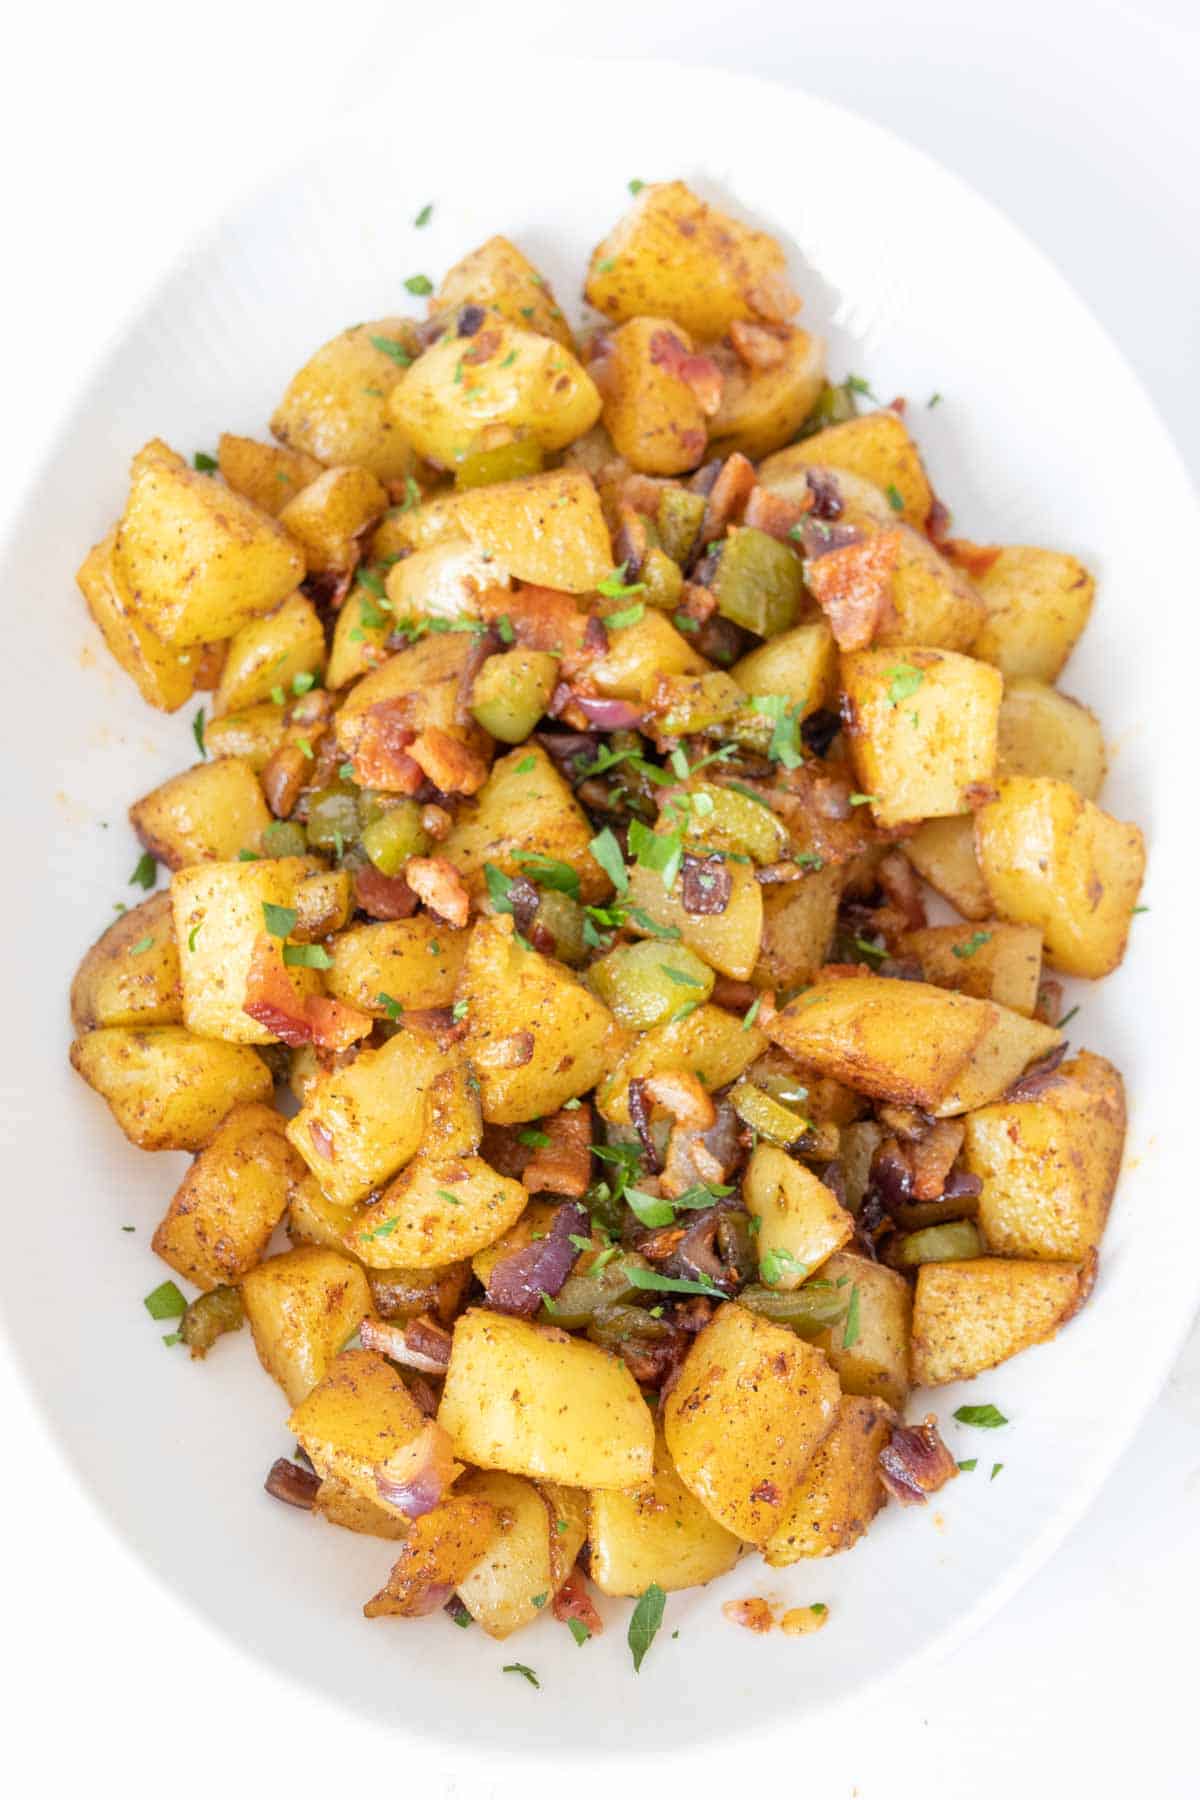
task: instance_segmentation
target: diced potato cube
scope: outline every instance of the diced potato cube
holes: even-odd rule
[[[404,1540],[410,1529],[408,1522],[397,1514],[355,1492],[336,1479],[325,1478],[313,1498],[313,1511],[332,1525],[358,1533],[393,1541]]]
[[[275,1033],[245,1012],[249,975],[258,940],[269,931],[264,908],[274,906],[299,913],[298,894],[314,865],[306,858],[284,858],[204,863],[178,870],[171,883],[176,938],[180,945],[184,1022],[196,1034],[233,1043],[264,1044],[276,1041]],[[296,966],[287,971],[302,1008],[305,995],[322,991],[320,971]]]
[[[437,1506],[412,1522],[397,1562],[393,1566],[384,1588],[364,1605],[365,1617],[395,1616],[422,1617],[441,1603],[446,1591],[467,1577],[484,1553],[494,1535],[497,1523],[496,1509],[484,1499],[458,1490],[447,1495]]]
[[[251,618],[270,611],[298,586],[305,573],[304,556],[275,521],[212,476],[195,472],[157,439],[134,458],[129,499],[118,529],[113,555],[114,576],[130,596],[133,609],[150,630],[176,649],[229,637]]]
[[[747,695],[779,695],[785,697],[800,718],[834,703],[838,684],[838,658],[832,632],[823,618],[796,625],[739,659],[729,673]]]
[[[770,1143],[760,1141],[752,1154],[743,1180],[742,1199],[752,1218],[760,1222],[755,1244],[763,1279],[780,1292],[793,1290],[854,1236],[854,1219],[838,1202],[833,1192],[813,1171]]]
[[[887,826],[967,811],[966,790],[991,778],[995,768],[997,722],[1003,684],[993,668],[956,653],[905,646],[890,650],[867,650],[842,656],[842,686],[851,711],[847,729],[851,758],[860,789],[872,797],[872,811],[877,823]]]
[[[116,528],[87,555],[76,577],[92,617],[117,664],[132,678],[145,701],[159,710],[170,712],[184,704],[194,690],[199,651],[178,649],[156,634],[134,609],[132,595],[114,568]]]
[[[280,690],[290,699],[294,677],[320,674],[325,664],[325,641],[322,626],[313,605],[302,593],[294,593],[273,613],[247,623],[232,639],[212,704],[216,715],[237,712],[272,698],[273,691]]]
[[[430,301],[431,317],[471,303],[498,313],[514,325],[556,340],[568,349],[574,348],[571,331],[545,279],[509,239],[496,235],[448,269],[437,293]]]
[[[147,1029],[108,1027],[91,1031],[71,1045],[71,1065],[108,1104],[119,1126],[132,1143],[145,1150],[199,1150],[230,1108],[241,1102],[269,1100],[273,1085],[266,1063],[249,1047],[218,1043],[196,1037],[181,1027],[169,1025]]]
[[[136,802],[128,809],[131,823],[143,845],[172,871],[200,863],[229,861],[243,849],[258,851],[261,833],[272,821],[258,780],[250,765],[235,757],[222,757],[215,761],[201,763],[174,776]]]
[[[337,691],[385,662],[391,653],[385,645],[394,625],[393,613],[379,606],[377,598],[366,586],[357,583],[350,590],[337,614],[325,677],[325,684],[330,691]]]
[[[479,1079],[484,1119],[500,1125],[541,1117],[594,1087],[619,1054],[625,1038],[609,1010],[557,961],[516,943],[511,917],[479,920],[473,929],[460,983],[460,999],[466,1002],[467,1050]]]
[[[589,1572],[600,1592],[616,1596],[640,1596],[652,1582],[668,1592],[704,1584],[731,1570],[740,1553],[740,1540],[718,1522],[680,1481],[661,1434],[655,1440],[653,1478],[649,1483],[631,1492],[598,1491],[589,1496],[588,1516]]]
[[[387,506],[387,491],[369,470],[360,466],[342,466],[326,470],[288,502],[278,518],[291,537],[301,545],[309,571],[345,573],[354,568],[359,558],[358,539]]]
[[[809,414],[820,393],[824,378],[826,345],[822,339],[792,326],[774,325],[767,334],[780,346],[778,360],[764,367],[747,367],[735,353],[720,354],[724,346],[713,349],[724,376],[719,408],[709,423],[710,456],[727,456],[737,450],[755,461],[791,441]]]
[[[822,1354],[790,1331],[730,1301],[720,1306],[709,1324],[696,1337],[662,1409],[666,1443],[681,1481],[719,1523],[739,1538],[762,1546],[774,1535],[811,1456],[833,1427],[840,1395],[837,1381]]]
[[[803,442],[804,457],[812,463],[843,470],[866,479],[890,498],[893,492],[902,504],[894,510],[906,523],[924,531],[933,503],[933,493],[924,470],[918,448],[900,416],[888,407],[825,428]]]
[[[401,481],[412,472],[415,460],[412,449],[389,411],[388,398],[419,351],[413,320],[391,317],[350,328],[321,347],[293,378],[270,423],[273,434],[293,450],[306,452],[324,465],[360,465],[384,482]]]
[[[1089,619],[1094,596],[1095,580],[1075,557],[1063,553],[1027,546],[1006,547],[976,585],[987,615],[974,647],[976,655],[998,667],[1006,678],[1029,676],[1051,684],[1058,676]]]
[[[465,1476],[454,1492],[488,1507],[493,1522],[488,1541],[471,1568],[457,1583],[459,1599],[489,1637],[502,1640],[533,1621],[550,1599],[554,1586],[551,1564],[549,1509],[535,1484],[511,1473],[481,1469]]]
[[[1110,972],[1121,962],[1146,863],[1141,829],[1113,818],[1062,781],[1033,777],[1005,777],[997,783],[997,796],[975,815],[975,837],[980,866],[996,911],[1007,920],[1041,927],[1047,961],[1068,973],[1096,978]]]
[[[235,713],[208,719],[203,732],[205,749],[212,759],[237,759],[247,763],[256,775],[261,773],[277,750],[281,748],[289,734],[283,709],[269,701]]]
[[[740,1017],[712,1004],[704,1004],[684,1018],[677,1018],[641,1034],[604,1080],[598,1094],[599,1111],[612,1123],[630,1124],[628,1091],[630,1080],[671,1071],[691,1072],[712,1092],[734,1081],[764,1050],[767,1041],[762,1031],[753,1023],[747,1026]]]
[[[829,956],[845,879],[844,871],[836,865],[808,872],[801,880],[776,884],[762,890],[763,921],[759,955],[752,978],[757,986],[786,992],[810,983]]]
[[[435,1268],[470,1257],[502,1235],[526,1207],[528,1193],[519,1181],[500,1175],[478,1156],[469,1153],[448,1157],[420,1152],[353,1224],[347,1240],[349,1248],[372,1267]]]
[[[326,1361],[326,1371],[295,1406],[287,1424],[323,1479],[335,1479],[363,1497],[405,1517],[405,1508],[395,1491],[409,1485],[415,1477],[437,1472],[448,1484],[459,1472],[442,1433],[422,1414],[399,1374],[381,1353],[354,1348]],[[309,1258],[313,1265],[325,1252],[295,1251],[291,1258]],[[260,1284],[269,1264],[251,1279]],[[343,1264],[361,1281],[361,1272],[349,1264]]]
[[[508,587],[506,572],[464,536],[423,549],[416,549],[389,568],[384,586],[392,617],[388,623],[389,629],[394,621],[410,618],[456,620],[479,617],[478,597],[486,587]]]
[[[330,947],[331,967],[325,972],[326,988],[333,997],[382,1017],[390,1014],[389,1000],[404,1010],[447,1007],[453,1000],[467,945],[466,933],[445,930],[426,912],[406,920],[360,924],[338,934]]]
[[[372,1309],[368,1284],[362,1268],[345,1256],[325,1248],[303,1246],[266,1259],[246,1272],[241,1283],[242,1298],[261,1365],[280,1384],[293,1407],[304,1401],[325,1378],[345,1344]],[[321,1474],[344,1474],[334,1463],[324,1467],[302,1435],[300,1440]]]
[[[585,813],[542,746],[528,742],[495,761],[487,782],[470,804],[462,808],[440,851],[460,872],[474,893],[485,891],[484,865],[489,862],[511,877],[521,874],[520,856],[536,856],[567,864],[579,878],[579,899],[586,904],[601,903],[611,895],[612,883],[588,850],[593,832]]]
[[[680,181],[645,185],[633,204],[593,252],[585,289],[588,302],[617,322],[643,315],[668,317],[698,338],[720,338],[735,320],[759,318],[781,323],[791,318],[799,303],[788,282],[785,256],[777,241],[706,205]]]
[[[917,530],[901,524],[890,593],[891,617],[882,623],[875,642],[889,645],[917,644],[953,652],[972,652],[984,617],[983,603],[970,579]]]
[[[764,1560],[772,1568],[785,1567],[805,1558],[826,1557],[849,1549],[862,1537],[887,1498],[879,1473],[878,1456],[889,1440],[895,1414],[880,1400],[847,1395],[841,1400],[833,1430],[817,1450],[804,1473],[784,1519],[763,1550]]]
[[[591,593],[613,566],[611,546],[595,485],[581,469],[567,469],[479,487],[455,496],[452,518],[480,549],[492,555],[505,571],[524,582],[572,593]]]
[[[818,1279],[832,1283],[848,1296],[846,1315],[816,1338],[846,1394],[881,1399],[901,1413],[906,1403],[910,1385],[910,1352],[912,1289],[902,1274],[851,1252],[839,1252],[826,1262]]]
[[[275,1228],[280,1221],[305,1170],[284,1136],[284,1119],[270,1106],[253,1103],[235,1107],[219,1126],[180,1185],[154,1235],[152,1249],[186,1279],[205,1290],[239,1280],[260,1261]]]
[[[1097,799],[1106,772],[1106,754],[1100,723],[1088,708],[1033,677],[1006,678],[998,725],[997,774],[1006,775],[1046,776],[1067,782],[1089,800]]]
[[[169,892],[163,890],[122,914],[106,929],[86,953],[77,970],[71,988],[71,1019],[77,1033],[106,1026],[148,1026],[178,1024],[182,1019],[179,958],[174,931]]]
[[[919,874],[968,920],[986,919],[991,911],[991,902],[975,852],[974,817],[964,815],[928,820],[904,841],[904,852]]]
[[[914,1383],[926,1387],[970,1378],[1051,1337],[1079,1310],[1091,1291],[1095,1274],[1095,1253],[1081,1262],[1055,1262],[988,1257],[966,1261],[925,1263],[919,1268],[913,1311],[912,1363]]]
[[[1082,1259],[1099,1245],[1120,1168],[1125,1135],[1125,1102],[1121,1075],[1106,1059],[1085,1052],[1060,1066],[1054,1078],[1034,1100],[998,1102],[967,1116],[964,1167],[984,1180],[977,1219],[990,1250],[1004,1256],[1070,1261]]]
[[[905,932],[897,944],[901,955],[916,957],[926,981],[982,999],[988,999],[1028,1017],[1035,1012],[1041,975],[1041,933],[1036,927],[1013,925],[990,919],[977,928],[970,924],[927,927]]]
[[[438,1417],[460,1457],[483,1468],[499,1468],[577,1487],[626,1489],[643,1483],[651,1475],[654,1431],[650,1412],[624,1362],[594,1344],[517,1319],[479,1309],[466,1312],[456,1322],[451,1356]]]
[[[667,318],[640,317],[628,320],[609,336],[602,361],[604,402],[603,421],[617,451],[634,469],[656,475],[671,475],[695,468],[703,458],[708,437],[706,416],[696,392],[678,371],[677,363],[695,351],[690,336]]]
[[[762,940],[764,910],[763,891],[750,864],[727,861],[723,866],[731,881],[730,897],[723,912],[710,914],[689,913],[684,906],[681,876],[666,890],[659,872],[636,863],[629,869],[629,886],[625,899],[656,926],[677,931],[682,944],[696,953],[715,970],[736,979],[749,979],[758,959]],[[635,916],[630,920],[634,931],[655,935]],[[664,954],[669,961],[669,944]]]
[[[270,516],[277,517],[292,497],[321,474],[321,464],[313,456],[229,433],[221,433],[218,445],[219,472],[230,487]]]
[[[1058,1031],[1000,1006],[923,983],[868,975],[821,981],[792,1001],[769,1022],[768,1033],[789,1055],[865,1093],[901,1104],[920,1107],[941,1118],[968,1110],[1000,1096],[1030,1062],[1048,1053],[1061,1040]]]
[[[588,664],[588,674],[600,695],[610,698],[623,698],[646,705],[653,697],[661,679],[702,674],[711,667],[662,612],[648,606],[631,625],[611,628],[607,649]]]

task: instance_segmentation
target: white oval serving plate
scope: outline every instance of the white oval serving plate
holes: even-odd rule
[[[852,1700],[902,1663],[958,1640],[1036,1568],[1095,1493],[1159,1386],[1200,1291],[1183,1136],[1185,1060],[1172,1013],[1192,954],[1184,725],[1195,706],[1194,501],[1176,453],[1123,360],[1041,253],[953,176],[879,128],[796,91],[672,66],[527,62],[476,68],[405,65],[406,79],[228,218],[165,283],[91,376],[11,529],[2,586],[12,618],[2,679],[9,755],[5,1073],[9,1206],[0,1292],[10,1341],[84,1486],[149,1566],[244,1649],[382,1721],[478,1749],[656,1750],[785,1722]],[[945,1421],[963,1398],[997,1403],[1013,1423],[993,1433],[947,1427],[956,1456],[980,1461],[922,1513],[890,1507],[854,1554],[773,1574],[753,1560],[711,1590],[670,1597],[665,1627],[636,1679],[624,1642],[625,1607],[606,1604],[611,1630],[582,1649],[549,1617],[503,1647],[445,1621],[365,1623],[359,1609],[390,1566],[390,1546],[332,1530],[263,1496],[265,1470],[288,1447],[283,1400],[242,1333],[200,1366],[162,1347],[140,1299],[164,1274],[147,1246],[185,1159],[139,1155],[67,1066],[66,990],[76,959],[125,898],[137,848],[123,813],[130,800],[194,758],[189,708],[171,720],[148,711],[102,649],[73,583],[76,565],[120,509],[130,455],[159,433],[184,453],[212,448],[221,428],[260,435],[288,377],[314,347],[346,324],[409,308],[403,278],[441,270],[492,232],[512,235],[546,272],[573,313],[588,249],[625,206],[630,178],[681,178],[789,243],[807,325],[829,332],[833,370],[863,374],[884,400],[903,393],[935,483],[965,536],[1069,548],[1099,573],[1099,604],[1063,686],[1098,709],[1114,749],[1104,804],[1146,828],[1151,870],[1126,965],[1101,987],[1079,986],[1071,1037],[1117,1060],[1131,1090],[1131,1144],[1092,1302],[1060,1339],[933,1403]],[[804,1643],[748,1636],[721,1619],[722,1601],[755,1592],[831,1606],[829,1628]],[[538,1669],[542,1693],[499,1671],[516,1658]]]

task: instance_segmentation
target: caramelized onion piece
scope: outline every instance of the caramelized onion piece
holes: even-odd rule
[[[590,1216],[583,1206],[573,1201],[558,1208],[545,1236],[499,1260],[493,1267],[487,1284],[486,1302],[495,1311],[532,1318],[545,1295],[557,1296],[580,1253],[571,1238],[590,1236]]]
[[[880,1477],[886,1490],[904,1505],[924,1504],[929,1493],[935,1492],[958,1475],[957,1465],[940,1436],[935,1415],[929,1413],[921,1424],[915,1426],[895,1425],[889,1443],[879,1454]]]
[[[273,1497],[291,1506],[311,1511],[321,1483],[316,1474],[283,1457],[274,1462],[264,1483],[265,1491]]]
[[[375,1484],[380,1500],[413,1520],[431,1511],[438,1504],[456,1472],[452,1443],[446,1431],[431,1418],[413,1440],[376,1471]]]

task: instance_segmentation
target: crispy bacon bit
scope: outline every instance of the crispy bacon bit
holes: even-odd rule
[[[306,997],[304,1005],[305,1016],[310,1028],[312,1041],[317,1048],[329,1053],[340,1053],[370,1034],[374,1021],[372,1016],[347,1003],[318,994],[311,994]]]
[[[659,329],[650,336],[650,360],[690,388],[703,414],[707,417],[713,417],[720,408],[724,379],[716,362],[708,356],[689,352],[680,338],[673,331]]]
[[[732,1600],[722,1604],[723,1615],[736,1625],[758,1634],[768,1633],[773,1629],[774,1619],[768,1603],[762,1597],[752,1597],[742,1600]]]
[[[687,853],[682,861],[681,895],[684,911],[692,917],[723,915],[729,904],[732,892],[732,876],[728,865],[718,856],[700,857]]]
[[[410,918],[419,906],[418,897],[402,876],[388,877],[368,865],[354,870],[355,904],[375,920],[396,920]]]
[[[590,1106],[585,1103],[572,1111],[559,1111],[541,1120],[540,1130],[551,1139],[549,1145],[539,1146],[523,1171],[522,1181],[529,1193],[547,1191],[575,1198],[584,1195],[591,1178],[591,1152],[592,1118]]]
[[[310,1470],[281,1457],[273,1463],[264,1484],[265,1491],[273,1497],[291,1506],[311,1511],[321,1483],[319,1477]]]
[[[491,587],[482,591],[477,600],[477,607],[482,617],[490,623],[507,616],[517,642],[526,648],[558,652],[565,658],[579,651],[586,622],[573,596],[560,590],[527,584],[512,592],[502,587]]]
[[[260,779],[264,794],[273,816],[278,819],[288,818],[295,809],[312,764],[297,743],[283,743],[271,756],[261,771]]]
[[[265,933],[260,933],[255,942],[246,976],[245,997],[242,1009],[248,1016],[290,1047],[297,1047],[309,1042],[312,1036],[312,1025],[305,1012],[305,1004],[284,966],[279,940]]]
[[[897,1425],[893,1427],[889,1443],[880,1453],[878,1460],[882,1485],[903,1505],[924,1504],[929,1493],[937,1491],[958,1474],[956,1463],[939,1435],[936,1416],[930,1413],[921,1424],[914,1426]]]
[[[750,1498],[753,1501],[774,1506],[780,1505],[781,1496],[778,1487],[773,1481],[763,1480],[751,1491]]]
[[[332,1162],[336,1160],[336,1152],[333,1138],[327,1127],[320,1120],[314,1119],[309,1122],[309,1134],[316,1153],[325,1160]]]
[[[435,725],[428,725],[412,743],[409,754],[436,788],[444,793],[474,794],[484,785],[489,770],[486,760],[466,744]]]
[[[202,644],[199,648],[194,675],[194,686],[197,691],[213,691],[218,685],[229,648],[228,640]]]
[[[614,555],[616,563],[625,569],[625,580],[636,582],[640,576],[648,545],[646,516],[625,502],[619,504],[617,529],[614,534]],[[651,513],[655,512],[657,497],[647,511]]]
[[[963,538],[949,538],[939,543],[939,548],[956,566],[960,568],[973,580],[979,579],[989,571],[1001,554],[1001,546],[982,545]]]
[[[710,1095],[697,1076],[685,1071],[670,1070],[643,1078],[639,1083],[643,1099],[665,1108],[681,1126],[698,1131],[710,1130],[716,1121],[716,1110]]]
[[[603,1633],[603,1622],[586,1588],[582,1572],[577,1568],[573,1568],[554,1597],[552,1608],[555,1619],[564,1623],[574,1619],[584,1626],[590,1636],[595,1637]]]
[[[902,914],[907,928],[914,929],[925,927],[926,915],[918,878],[913,867],[899,851],[890,851],[882,858],[877,872],[879,883],[892,906]]]
[[[788,329],[735,319],[730,325],[728,335],[736,354],[746,367],[757,372],[779,367],[786,358]]]
[[[872,537],[807,560],[805,567],[805,582],[827,618],[840,651],[853,651],[869,647],[881,625],[891,615],[891,586],[902,541],[899,531],[889,528]]]
[[[756,999],[758,992],[750,982],[736,979],[722,974],[717,974],[711,996],[713,1003],[736,1012],[744,1012]]]
[[[708,502],[702,526],[701,541],[706,543],[721,536],[729,522],[740,514],[757,484],[757,476],[752,463],[740,452],[735,452],[724,461],[708,496]]]
[[[711,619],[717,608],[717,596],[712,590],[698,583],[689,581],[684,583],[679,603],[676,610],[701,625]]]
[[[1002,1097],[1007,1102],[1035,1100],[1041,1097],[1047,1089],[1059,1085],[1062,1078],[1056,1072],[1067,1054],[1070,1045],[1065,1041],[1044,1057],[1031,1064]]]
[[[915,1200],[932,1200],[942,1195],[949,1172],[961,1150],[966,1128],[961,1119],[948,1119],[936,1122],[926,1133],[909,1144],[906,1155],[912,1174],[912,1194]]]
[[[661,1170],[661,1161],[650,1128],[645,1079],[635,1077],[628,1082],[628,1104],[631,1121],[642,1145],[648,1169],[656,1174]]]
[[[410,723],[411,701],[404,695],[393,699],[377,702],[363,716],[352,754],[356,782],[361,786],[410,795],[417,793],[425,777],[421,767],[407,752],[416,735]]]
[[[755,487],[748,500],[743,515],[743,524],[761,530],[781,541],[795,541],[791,536],[794,529],[804,519],[807,508],[801,504],[760,485]]]
[[[436,841],[440,841],[448,835],[453,825],[453,816],[447,809],[439,805],[431,803],[422,807],[420,818],[422,827],[427,834]]]
[[[411,857],[406,865],[405,880],[421,901],[452,927],[463,928],[468,922],[470,907],[469,895],[458,869],[444,857]]]
[[[1063,984],[1055,978],[1043,976],[1039,983],[1034,1017],[1041,1022],[1054,1026],[1063,1013]]]
[[[470,348],[464,352],[462,361],[468,365],[479,365],[488,361],[495,353],[501,343],[501,336],[498,329],[493,328],[480,332],[475,336]],[[460,315],[459,336],[463,335]]]

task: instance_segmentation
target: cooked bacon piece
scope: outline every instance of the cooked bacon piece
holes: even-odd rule
[[[478,330],[478,324],[473,327],[478,334],[474,336],[471,347],[463,353],[463,363],[469,365],[480,365],[488,361],[495,353],[501,342],[501,335],[498,329]],[[462,318],[460,314],[459,335],[472,335],[470,331],[464,333],[462,329]]]
[[[879,1454],[880,1478],[886,1490],[904,1505],[924,1504],[929,1493],[937,1491],[958,1474],[957,1464],[939,1435],[935,1414],[929,1414],[921,1424],[915,1426],[895,1425],[889,1443]]]
[[[899,851],[890,851],[882,858],[877,872],[879,883],[888,899],[903,917],[905,925],[910,929],[921,928],[926,924],[926,915],[918,878],[913,867]]]
[[[574,1619],[584,1626],[591,1637],[599,1636],[603,1631],[603,1622],[586,1588],[582,1572],[577,1568],[573,1568],[555,1596],[553,1602],[553,1612],[556,1619],[565,1623]]]
[[[422,807],[420,818],[423,830],[436,841],[440,841],[448,835],[453,825],[453,815],[442,806],[430,803]]]
[[[406,865],[405,880],[421,901],[454,928],[463,928],[467,925],[470,909],[469,895],[458,870],[447,859],[439,857],[411,857]]]
[[[689,853],[684,855],[682,863],[681,896],[684,911],[691,917],[721,915],[727,910],[732,892],[732,876],[728,865],[716,856],[698,857]]]
[[[774,1620],[768,1603],[762,1597],[751,1597],[746,1599],[728,1601],[722,1605],[723,1615],[733,1623],[758,1634],[764,1634],[773,1630]]]
[[[278,819],[287,819],[294,810],[304,787],[312,763],[297,743],[283,743],[271,756],[261,771],[260,779],[264,794],[273,816]]]
[[[644,1099],[663,1107],[683,1126],[699,1131],[709,1130],[716,1123],[716,1111],[713,1101],[698,1077],[686,1071],[670,1070],[643,1078],[640,1085]]]
[[[938,547],[956,566],[960,568],[972,579],[979,579],[989,571],[1001,554],[1001,546],[982,545],[963,538],[947,538],[939,543]]]
[[[922,1136],[911,1142],[906,1149],[906,1158],[912,1171],[912,1196],[918,1200],[937,1199],[943,1192],[948,1175],[961,1149],[966,1128],[961,1119],[948,1119],[937,1122]]]
[[[761,486],[756,486],[750,495],[743,514],[743,523],[763,531],[781,541],[791,541],[791,532],[800,523],[811,506],[806,506]]]
[[[417,896],[402,876],[389,877],[369,866],[354,870],[355,904],[375,920],[393,920],[410,918],[419,904]]]
[[[1036,1007],[1033,1016],[1045,1024],[1056,1025],[1063,1012],[1063,983],[1054,978],[1043,976],[1039,982]]]
[[[194,686],[197,691],[214,691],[218,685],[226,659],[229,645],[228,640],[201,644],[195,659]]]
[[[341,1052],[370,1034],[374,1023],[374,1017],[347,1003],[321,995],[306,996],[304,1009],[311,1033],[311,1040],[318,1049],[333,1053]]]
[[[630,472],[623,476],[619,491],[620,517],[624,518],[626,509],[649,518],[656,518],[662,491],[672,484],[662,479],[651,477],[642,473]]]
[[[811,557],[805,563],[805,582],[829,621],[838,648],[844,652],[867,648],[891,612],[891,584],[902,541],[899,531],[889,528],[870,538]]]
[[[712,590],[698,583],[688,581],[684,583],[681,593],[681,598],[676,610],[701,625],[711,619],[717,608],[717,596]]]
[[[742,320],[735,320],[730,325],[728,335],[735,352],[746,367],[756,371],[762,371],[780,366],[787,354],[786,330]]]
[[[591,1180],[591,1157],[592,1121],[591,1108],[586,1103],[571,1111],[559,1111],[541,1120],[539,1129],[551,1139],[548,1145],[538,1147],[524,1169],[521,1180],[529,1192],[550,1192],[576,1198],[584,1194]]]
[[[729,521],[740,514],[757,484],[757,476],[752,463],[740,452],[734,452],[724,462],[708,495],[708,502],[702,526],[701,541],[706,543],[721,536]]]
[[[706,355],[689,352],[680,338],[672,331],[661,329],[650,335],[650,360],[690,388],[706,418],[714,416],[720,408],[724,379],[716,362]],[[702,455],[704,446],[700,444],[696,456]]]
[[[940,548],[947,542],[952,515],[942,501],[934,496],[925,525],[926,531],[932,542]]]
[[[369,708],[362,720],[352,754],[356,782],[361,786],[409,795],[415,794],[425,779],[424,770],[407,752],[416,735],[410,723],[411,703],[407,696],[399,696],[393,699],[382,701]]]
[[[243,1011],[282,1042],[294,1048],[308,1043],[312,1036],[312,1026],[306,1015],[304,1002],[284,966],[279,940],[261,932],[256,939],[247,973]]]
[[[648,546],[647,517],[622,501],[617,507],[617,524],[613,539],[615,562],[625,571],[624,580],[635,582],[640,575]],[[656,508],[652,506],[646,510],[652,515]]]
[[[488,773],[487,761],[467,744],[434,725],[428,725],[412,743],[409,753],[435,787],[443,793],[475,794],[484,784]]]
[[[517,642],[527,648],[561,653],[565,656],[579,651],[587,621],[571,594],[545,587],[527,585],[512,591],[497,587],[486,588],[478,597],[477,606],[482,617],[490,623],[507,616]]]
[[[744,1012],[754,1001],[759,993],[750,982],[736,979],[722,974],[717,974],[711,996],[712,1002],[733,1011]]]
[[[527,1066],[532,1059],[534,1048],[533,1034],[527,1030],[519,1030],[504,1038],[494,1040],[489,1047],[489,1063],[496,1068],[517,1068]]]

